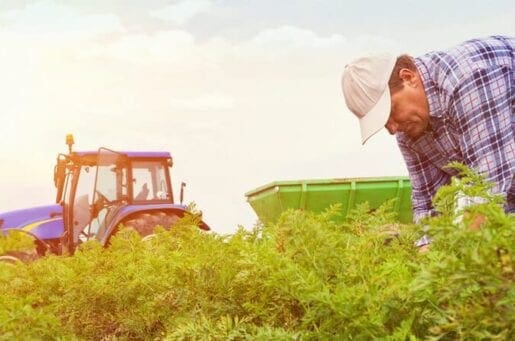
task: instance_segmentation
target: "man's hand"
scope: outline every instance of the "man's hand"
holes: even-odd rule
[[[428,235],[424,235],[414,243],[416,248],[417,246],[419,253],[424,253],[428,252],[430,248],[430,244],[432,240]]]
[[[481,227],[484,223],[486,221],[486,217],[483,215],[479,213],[465,212],[464,215],[464,220],[470,222],[469,227],[470,231],[479,231]]]
[[[457,198],[455,208],[455,214],[457,214],[453,222],[456,224],[458,224],[464,221],[466,222],[470,222],[469,225],[470,230],[474,231],[478,231],[485,220],[485,216],[481,214],[477,213],[473,213],[468,210],[469,207],[488,202],[486,198],[475,196],[476,197],[466,196],[462,194],[464,193],[460,193]],[[464,213],[460,214],[460,211]]]
[[[427,245],[424,245],[418,248],[418,252],[421,253],[425,253],[429,252],[430,248],[430,244],[425,244]]]

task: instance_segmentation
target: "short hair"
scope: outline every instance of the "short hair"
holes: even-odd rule
[[[417,68],[412,57],[406,54],[398,56],[395,64],[388,83],[389,88],[391,94],[395,93],[403,88],[403,80],[399,77],[399,73],[401,69],[405,68],[413,71],[417,71]]]

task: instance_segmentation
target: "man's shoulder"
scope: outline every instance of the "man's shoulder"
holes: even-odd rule
[[[497,65],[513,67],[513,59],[515,55],[515,38],[504,36],[492,36],[484,38],[470,39],[461,44],[447,50],[430,52],[417,58],[416,61],[427,69],[427,73],[432,81],[445,87],[457,85],[461,80],[470,76],[479,69],[488,68]]]
[[[492,36],[486,38],[469,40],[448,50],[431,52],[416,58],[415,61],[423,82],[430,105],[434,109],[433,116],[442,114],[438,108],[446,108],[449,104],[453,95],[466,84],[475,83],[476,78],[481,77],[485,83],[492,82],[488,78],[484,78],[484,74],[495,75],[495,72],[482,72],[488,69],[497,68],[512,69],[514,64],[515,38],[500,36]]]

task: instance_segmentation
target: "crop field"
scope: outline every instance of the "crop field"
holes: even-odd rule
[[[391,211],[391,201],[371,213],[366,204],[360,206],[341,223],[334,222],[339,209],[336,205],[321,214],[299,211],[287,211],[273,224],[261,225],[226,236],[201,231],[195,226],[199,219],[194,215],[184,218],[171,230],[160,229],[154,238],[144,241],[132,231],[122,231],[107,249],[94,242],[83,243],[74,256],[48,256],[30,263],[0,264],[0,339],[149,339],[156,340],[195,339],[252,340],[385,339],[397,340],[436,339],[515,339],[515,298],[513,262],[515,233],[515,216],[506,214],[495,198],[471,208],[468,214],[454,210],[452,199],[460,192],[487,197],[487,185],[476,175],[465,172],[462,180],[440,191],[434,201],[440,215],[424,221],[434,241],[428,252],[420,253],[413,244],[423,233],[420,226],[399,224]],[[0,252],[16,247],[24,248],[25,239],[14,236],[0,240]],[[486,218],[478,229],[470,229],[474,216],[480,214]]]

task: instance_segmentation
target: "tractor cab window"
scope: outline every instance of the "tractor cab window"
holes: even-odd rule
[[[77,185],[75,193],[73,222],[75,233],[74,237],[75,241],[79,238],[79,234],[88,226],[91,221],[91,207],[93,204],[95,179],[96,173],[96,166],[82,166],[80,169]]]
[[[107,165],[99,165],[98,169],[96,186],[97,196],[102,196],[109,202],[117,202],[125,200],[128,196],[126,183],[127,175],[127,168],[122,165],[113,165],[109,164]]]
[[[167,172],[168,170],[166,164],[160,161],[133,161],[132,164],[133,190],[133,198],[134,202],[149,201],[164,201],[162,200],[171,201],[171,191],[167,179]]]
[[[129,199],[128,192],[128,165],[123,155],[104,149],[100,149],[98,157],[93,158],[90,166],[88,162],[81,166],[80,172],[76,186],[75,199],[73,205],[73,242],[76,244],[79,240],[83,241],[96,238],[102,228],[108,224],[111,217],[117,209],[127,203]]]

